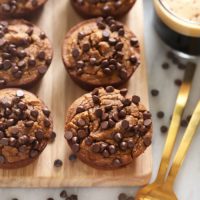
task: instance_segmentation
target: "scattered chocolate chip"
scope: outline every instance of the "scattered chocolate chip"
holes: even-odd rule
[[[159,95],[159,90],[155,89],[152,89],[151,91],[151,95],[155,97]]]
[[[93,152],[98,153],[100,152],[101,148],[100,144],[96,143],[91,146]]]
[[[60,197],[62,198],[66,198],[67,196],[67,192],[64,190],[60,192]]]
[[[157,116],[159,119],[163,118],[165,114],[164,113],[163,111],[159,111],[158,113],[157,111]]]
[[[166,62],[162,64],[162,68],[166,70],[170,68],[170,67],[169,63]]]
[[[125,120],[123,120],[121,124],[122,128],[125,130],[127,130],[129,127],[129,121]]]
[[[181,86],[182,82],[182,80],[178,79],[177,78],[174,82],[176,86]]]
[[[114,91],[114,88],[111,86],[107,86],[106,88],[106,92],[110,93]]]
[[[72,147],[73,152],[77,153],[80,149],[80,145],[76,143],[77,144],[73,144]]]
[[[86,124],[85,120],[81,119],[80,118],[77,122],[77,125],[80,127],[82,127],[86,125]]]
[[[127,94],[128,90],[125,88],[120,90],[120,94],[124,96]]]
[[[109,153],[111,154],[115,154],[116,153],[116,149],[115,145],[109,145],[108,148]]]
[[[99,108],[98,107],[95,111],[95,115],[99,118],[101,118],[103,114],[103,110]]]
[[[168,131],[168,127],[166,126],[161,126],[160,130],[161,130],[162,133],[166,133]]]
[[[108,129],[109,128],[109,124],[108,121],[103,121],[101,124],[101,129],[104,130]]]
[[[121,166],[122,163],[120,159],[115,159],[113,160],[113,164],[116,168],[117,167]]]
[[[182,119],[181,122],[181,126],[183,127],[187,127],[188,125],[188,121],[186,119]]]
[[[63,163],[60,159],[56,159],[54,162],[54,166],[58,168],[61,167],[62,167]]]
[[[152,141],[151,142],[151,138],[147,137],[145,137],[144,140],[145,147],[146,145],[147,147],[151,145]]]
[[[120,193],[118,197],[118,200],[127,200],[128,197],[127,196],[125,193]]]
[[[77,156],[75,154],[71,154],[69,157],[70,162],[71,161],[73,161],[77,160]]]
[[[72,56],[76,59],[79,57],[80,53],[78,49],[76,48],[75,47],[72,51]]]
[[[77,113],[81,113],[85,111],[85,108],[82,106],[78,106],[80,107],[77,107],[76,113],[79,114]]]
[[[30,158],[36,158],[39,154],[40,153],[36,150],[31,150],[30,153]]]
[[[90,137],[87,137],[85,140],[86,145],[88,145],[88,146],[92,145],[93,141],[94,140]]]

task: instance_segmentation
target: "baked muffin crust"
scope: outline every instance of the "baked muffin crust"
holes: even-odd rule
[[[116,87],[121,85],[128,81],[140,64],[140,50],[139,43],[134,33],[131,32],[126,26],[119,22],[114,20],[112,17],[108,17],[105,19],[101,18],[89,20],[83,22],[77,25],[70,30],[67,34],[64,41],[63,48],[63,60],[66,68],[68,72],[72,79],[82,87],[89,90],[96,87],[105,86],[111,85]]]
[[[136,0],[93,0],[71,0],[71,2],[76,11],[84,17],[91,17],[108,16],[120,17],[127,13],[133,6],[135,4]]]
[[[90,93],[84,95],[75,101],[68,110],[66,119],[65,130],[65,137],[73,152],[76,153],[80,160],[93,167],[103,169],[115,169],[120,168],[129,164],[137,157],[142,154],[151,143],[152,133],[152,126],[151,113],[140,103],[140,99],[138,96],[126,97],[126,89],[119,90],[115,89],[111,86],[104,88],[99,88]]]
[[[12,20],[8,21],[0,21],[0,83],[0,88],[11,87],[21,87],[30,86],[42,77],[47,71],[52,59],[52,47],[49,40],[43,31],[31,23],[27,21],[23,20]]]
[[[45,148],[47,144],[51,139],[53,133],[52,130],[52,119],[50,113],[48,109],[41,100],[31,93],[20,89],[4,89],[0,91],[0,155],[0,168],[16,168],[25,166],[35,160]]]

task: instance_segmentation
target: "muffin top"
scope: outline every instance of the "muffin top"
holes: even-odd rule
[[[21,16],[25,14],[28,14],[44,4],[47,0],[0,0],[0,15],[3,16]]]
[[[150,112],[140,103],[140,99],[138,96],[126,97],[127,89],[117,90],[110,86],[107,87],[95,89],[94,91],[83,96],[78,99],[72,104],[67,113],[65,132],[65,137],[73,151],[75,152],[82,161],[96,168],[109,169],[115,169],[126,165],[132,162],[134,158],[135,158],[145,151],[146,148],[151,144],[152,130],[152,121]]]
[[[33,94],[23,90],[17,89],[4,89],[0,91],[0,154],[0,168],[5,167],[11,168],[19,165],[23,162],[27,160],[31,160],[37,157],[47,144],[47,142],[51,139],[52,133],[52,120],[50,114],[50,112],[41,100],[40,100]]]
[[[83,14],[87,16],[93,16],[95,17],[109,15],[114,16],[118,16],[122,15],[128,11],[134,4],[136,0],[71,0],[74,5],[78,7],[79,7],[80,10],[82,10]]]
[[[9,87],[25,86],[33,82],[46,73],[47,69],[51,62],[52,58],[52,48],[49,40],[46,36],[44,32],[37,27],[31,23],[23,20],[12,20],[10,21],[0,21],[0,88]]]
[[[119,85],[124,82],[128,80],[140,64],[140,52],[139,43],[135,35],[125,26],[121,23],[115,20],[111,17],[107,17],[106,19],[100,18],[96,19],[88,20],[79,24],[70,30],[67,35],[64,42],[63,49],[63,59],[66,67],[70,75],[74,78],[87,84],[92,85],[98,87],[98,86]]]

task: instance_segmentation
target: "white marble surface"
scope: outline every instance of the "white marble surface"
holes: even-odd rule
[[[173,82],[175,78],[182,78],[183,72],[177,69],[172,64],[170,70],[165,71],[161,69],[161,64],[166,58],[167,47],[162,43],[155,33],[152,26],[153,12],[151,0],[144,0],[145,26],[146,55],[148,63],[149,89],[156,88],[160,90],[161,94],[160,96],[156,98],[150,97],[151,110],[154,116],[154,125],[153,158],[153,174],[152,181],[156,174],[166,136],[162,135],[159,130],[160,126],[169,124],[169,118],[172,112],[176,96],[178,89],[175,87]],[[199,195],[200,185],[198,181],[200,180],[200,150],[199,146],[200,136],[200,129],[191,147],[186,160],[176,181],[175,190],[179,200],[199,200]],[[117,200],[117,197],[120,192],[125,192],[130,195],[134,195],[137,188],[85,188],[81,189],[77,188],[66,189],[70,193],[75,193],[79,195],[79,200]],[[16,197],[20,200],[45,200],[49,197],[53,197],[56,200],[60,199],[59,196],[60,189],[0,189],[0,200],[10,200],[14,197]],[[185,114],[186,116],[191,113],[200,97],[200,86],[199,82],[200,72],[200,66],[199,66],[196,73],[192,93]],[[155,116],[156,112],[160,110],[164,110],[167,116],[162,120],[157,120]],[[180,133],[179,141],[183,133]]]

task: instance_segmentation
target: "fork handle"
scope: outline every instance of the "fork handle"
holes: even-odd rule
[[[180,88],[177,99],[174,111],[169,129],[167,138],[163,153],[161,162],[156,181],[158,184],[162,184],[164,183],[167,172],[169,165],[170,160],[175,143],[178,132],[180,125],[182,115],[185,108],[186,104],[187,103],[191,88],[193,76],[194,76],[195,68],[197,67],[193,66],[187,66],[184,77],[184,80]]]
[[[168,184],[171,186],[173,186],[174,182],[179,171],[182,165],[187,153],[190,146],[193,138],[200,123],[200,100],[197,105],[190,121],[190,122],[179,147],[176,154],[171,168],[169,172],[169,174],[166,180],[166,184]]]

